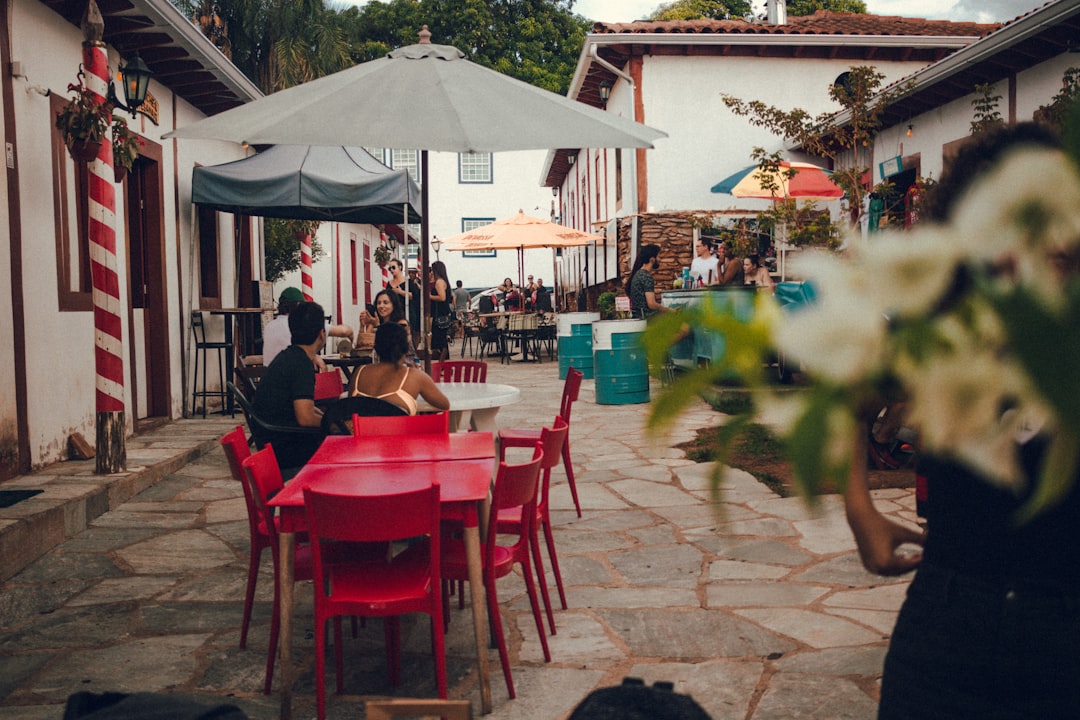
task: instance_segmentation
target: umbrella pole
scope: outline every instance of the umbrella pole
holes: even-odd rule
[[[430,376],[431,368],[431,336],[426,322],[430,312],[429,261],[429,201],[428,154],[427,150],[420,150],[421,174],[421,231],[420,254],[420,285],[422,292],[420,311],[420,333],[424,348],[423,356],[424,370]]]

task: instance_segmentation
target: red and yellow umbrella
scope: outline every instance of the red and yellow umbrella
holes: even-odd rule
[[[774,173],[761,170],[757,165],[750,166],[733,174],[711,188],[712,193],[726,193],[741,198],[780,199],[794,198],[817,199],[835,199],[844,196],[844,191],[831,179],[831,172],[821,167],[808,163],[784,161],[780,163],[778,172]],[[773,184],[777,189],[772,191],[762,185]],[[771,177],[775,179],[774,183],[763,182]]]

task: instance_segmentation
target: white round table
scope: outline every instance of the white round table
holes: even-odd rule
[[[450,431],[454,432],[464,428],[480,431],[496,432],[495,418],[500,407],[518,402],[521,398],[521,391],[516,387],[503,384],[463,382],[437,382],[436,386],[446,395],[450,402]],[[435,410],[420,397],[418,401],[418,409],[422,412]]]

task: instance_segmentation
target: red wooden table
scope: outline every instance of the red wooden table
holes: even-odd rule
[[[302,490],[309,487],[331,492],[345,492],[378,495],[420,487],[440,482],[442,507],[463,513],[465,520],[464,539],[467,553],[481,695],[481,712],[491,713],[491,697],[487,656],[487,620],[483,586],[479,519],[483,514],[493,474],[494,445],[491,433],[470,433],[449,436],[431,435],[356,438],[330,436],[311,461],[268,503],[280,510],[279,558],[281,582],[279,664],[284,675],[282,686],[281,718],[291,718],[291,702],[295,671],[291,657],[293,598],[293,563],[294,533],[307,529]]]

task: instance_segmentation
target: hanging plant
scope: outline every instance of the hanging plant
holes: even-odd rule
[[[116,182],[121,182],[133,166],[139,155],[139,147],[141,142],[134,133],[129,130],[127,123],[123,118],[114,117],[112,127],[113,163]]]
[[[68,91],[74,93],[73,99],[61,110],[57,113],[55,127],[61,131],[64,142],[72,156],[77,162],[89,162],[95,158],[103,142],[112,122],[112,107],[110,103],[98,101],[98,97],[83,84],[84,73],[80,70],[77,84],[69,84]]]
[[[373,251],[373,258],[376,264],[383,268],[391,260],[392,256],[390,249],[386,246],[381,244]]]

